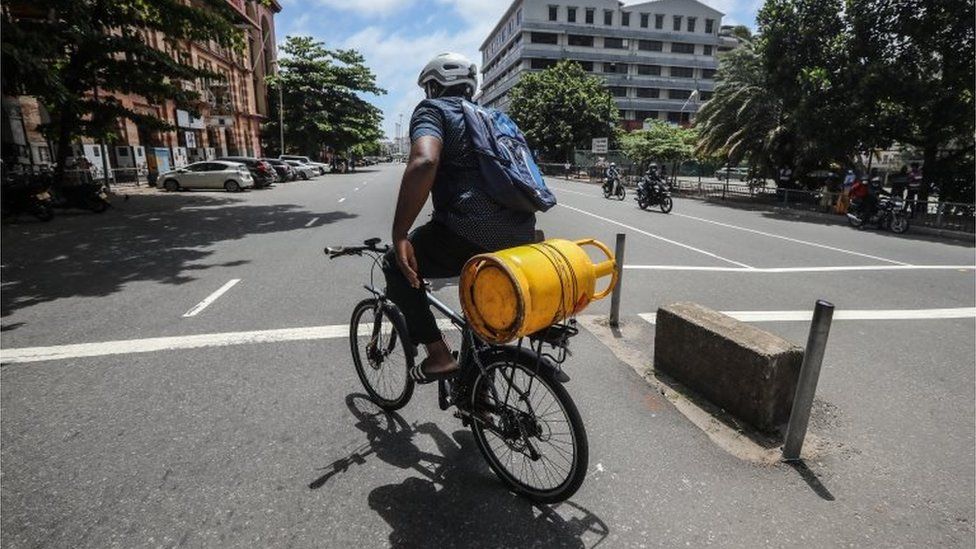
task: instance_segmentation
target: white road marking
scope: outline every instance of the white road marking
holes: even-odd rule
[[[590,194],[577,191],[570,190],[557,187],[551,187],[555,190],[561,192],[565,192],[579,195],[597,198],[599,196]]]
[[[836,310],[833,315],[833,320],[918,320],[976,318],[976,307],[964,307],[962,308],[911,309],[875,310]],[[722,311],[722,313],[738,320],[747,322],[811,321],[813,310],[794,310],[792,311]],[[639,317],[652,324],[656,324],[656,313],[641,313]]]
[[[624,270],[677,271],[695,271],[763,274],[764,273],[810,273],[860,271],[903,271],[926,270],[942,270],[971,271],[976,270],[976,265],[878,265],[844,266],[804,267],[759,268],[718,267],[706,266],[657,265],[625,265]]]
[[[222,295],[232,288],[235,285],[241,281],[241,279],[232,279],[192,308],[183,315],[183,317],[191,317],[195,316],[215,301]]]
[[[310,227],[320,219],[319,217],[316,217],[312,219],[304,226],[306,227]]]
[[[910,264],[890,259],[823,244],[784,236],[776,234],[707,219],[679,213],[672,213],[676,216],[724,227],[752,233],[796,243],[848,254],[876,260],[894,264],[906,266]]]
[[[354,192],[358,192],[360,189],[360,187],[355,187],[354,190]]]
[[[698,253],[748,269],[753,268],[746,264],[722,257],[716,254],[679,242],[622,223],[593,213],[564,204],[560,204],[560,206],[601,220],[636,232]]]
[[[338,203],[341,203],[345,201],[347,199],[344,197],[338,199]]]
[[[21,363],[115,355],[249,344],[345,338],[350,334],[348,324],[254,331],[234,332],[100,342],[0,350],[0,363]],[[438,325],[442,330],[455,328],[448,319],[438,319]],[[365,332],[370,329],[370,325],[361,324],[359,329]]]

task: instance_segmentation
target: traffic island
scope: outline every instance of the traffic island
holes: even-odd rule
[[[669,376],[731,415],[767,435],[780,435],[788,422],[803,356],[802,348],[780,337],[697,304],[684,302],[661,307],[656,315],[654,369]]]

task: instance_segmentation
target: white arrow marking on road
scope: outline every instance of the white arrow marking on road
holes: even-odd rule
[[[637,228],[593,213],[564,204],[559,205],[563,207],[599,219],[608,223],[614,224],[636,232],[695,252],[748,269],[753,268],[746,264],[722,257],[716,254],[648,232]]]
[[[976,266],[972,265],[880,265],[846,266],[800,267],[766,268],[749,268],[698,266],[664,265],[625,265],[624,270],[677,271],[690,271],[723,272],[759,274],[766,273],[809,273],[832,272],[861,271],[903,271],[926,270],[944,270],[967,271],[976,270]]]
[[[0,363],[22,363],[102,356],[237,345],[248,344],[345,338],[349,336],[349,325],[334,325],[238,332],[207,334],[112,341],[0,350]],[[455,329],[454,325],[447,319],[438,319],[438,325],[442,330]],[[360,324],[360,333],[368,333],[372,324]]]
[[[907,263],[881,257],[823,244],[784,236],[730,224],[711,220],[679,213],[674,213],[673,215],[702,222],[733,229],[748,232],[791,242],[858,256],[904,266],[911,265]]]
[[[346,199],[345,197],[338,199],[338,203],[341,203],[345,201]]]
[[[947,319],[976,318],[976,307],[965,307],[961,308],[913,309],[878,310],[836,310],[833,315],[833,320],[914,320]],[[722,313],[738,320],[745,322],[811,321],[813,310],[795,310],[793,311],[722,311]],[[656,313],[641,313],[639,317],[652,324],[656,324]]]
[[[306,224],[305,227],[310,227],[320,219],[319,217],[315,217]]]
[[[182,317],[191,317],[195,316],[215,301],[222,295],[232,288],[235,285],[241,281],[241,279],[231,279],[220,288],[188,311]]]

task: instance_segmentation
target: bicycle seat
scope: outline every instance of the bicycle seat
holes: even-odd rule
[[[364,245],[371,247],[372,247],[381,242],[381,238],[375,237],[371,238],[364,241]]]

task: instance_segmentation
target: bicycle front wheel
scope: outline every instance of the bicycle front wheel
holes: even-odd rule
[[[496,475],[516,492],[540,503],[553,503],[566,500],[576,492],[584,480],[588,464],[588,449],[587,436],[578,409],[561,383],[556,380],[548,368],[536,365],[534,357],[513,353],[497,356],[484,366],[487,375],[479,375],[473,386],[472,395],[485,394],[483,403],[473,405],[480,412],[482,421],[472,421],[471,429],[478,446]],[[489,384],[494,387],[494,394],[490,391]]]
[[[409,378],[408,371],[413,365],[413,351],[407,347],[401,334],[406,334],[406,326],[401,314],[393,305],[383,303],[377,299],[365,299],[356,306],[351,319],[349,332],[352,356],[357,373],[365,389],[375,404],[388,411],[400,409],[408,403],[414,390],[414,382]]]

